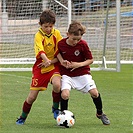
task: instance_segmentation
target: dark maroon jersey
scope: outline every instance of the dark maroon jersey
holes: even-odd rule
[[[86,42],[87,41],[81,40],[79,41],[76,46],[71,46],[66,43],[66,39],[68,38],[65,38],[61,40],[58,44],[58,51],[62,56],[64,60],[67,60],[71,62],[71,61],[76,62],[82,62],[88,59],[92,59],[93,58],[90,50]],[[73,68],[68,69],[62,66],[60,66],[60,71],[61,75],[67,75],[71,77],[80,76],[86,74],[90,74],[90,66],[85,66],[78,68],[77,68],[72,71],[70,70]]]

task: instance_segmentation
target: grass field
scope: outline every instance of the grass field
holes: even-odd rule
[[[108,126],[104,126],[99,119],[96,118],[95,113],[95,108],[89,95],[85,94],[72,90],[69,102],[69,109],[74,113],[76,118],[76,122],[73,127],[68,129],[60,128],[56,126],[56,122],[53,118],[53,114],[51,112],[51,107],[52,103],[51,92],[52,89],[50,84],[48,90],[39,94],[38,98],[34,104],[25,124],[25,125],[21,126],[15,125],[16,118],[20,115],[23,102],[27,96],[29,91],[29,87],[31,78],[31,72],[0,72],[0,133],[60,133],[102,133],[133,133],[133,126],[131,124],[133,117],[132,113],[133,103],[132,97],[133,93],[132,88],[133,90],[133,67],[130,65],[122,65],[121,72],[117,73],[117,72],[93,71],[92,74],[94,79],[97,85],[99,91],[103,99],[104,112],[107,114],[112,124]]]

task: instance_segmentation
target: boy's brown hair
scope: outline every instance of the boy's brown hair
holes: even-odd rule
[[[70,34],[74,34],[76,36],[82,35],[81,36],[85,33],[86,28],[79,22],[78,21],[74,21],[69,25],[68,32]]]
[[[39,21],[40,25],[41,25],[45,23],[55,24],[56,18],[55,14],[52,10],[46,9],[48,10],[43,11],[40,16],[40,23]]]

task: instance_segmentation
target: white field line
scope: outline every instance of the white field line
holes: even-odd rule
[[[29,84],[31,82],[31,77],[26,77],[26,76],[18,76],[18,75],[14,75],[14,74],[5,74],[5,73],[0,73],[0,76],[7,76],[10,77],[9,79],[9,81],[6,82],[4,84],[10,84],[11,83],[11,84],[14,84],[15,83],[16,84],[22,83],[22,84]],[[14,78],[11,78],[11,77],[15,77],[15,79]],[[2,77],[3,79],[4,77]],[[3,84],[3,83],[2,84]]]

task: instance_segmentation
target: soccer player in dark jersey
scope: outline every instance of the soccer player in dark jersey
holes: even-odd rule
[[[110,123],[109,119],[107,117],[103,112],[102,107],[102,102],[100,94],[97,89],[95,82],[92,78],[90,71],[90,64],[94,63],[93,62],[93,59],[91,51],[87,44],[88,43],[84,40],[82,40],[82,36],[85,32],[85,28],[81,23],[74,21],[75,22],[71,23],[68,29],[67,38],[62,39],[58,44],[58,51],[56,54],[61,64],[60,68],[60,72],[62,76],[61,95],[61,111],[69,109],[68,108],[68,103],[70,92],[70,91],[72,88],[82,92],[85,93],[90,93],[96,108],[96,116],[101,120],[104,125],[109,125]]]
[[[23,104],[22,112],[19,118],[17,119],[16,124],[23,125],[30,111],[34,101],[35,101],[37,97],[39,92],[42,91],[46,90],[49,82],[53,85],[53,89],[52,93],[53,99],[52,111],[54,114],[54,116],[55,120],[59,112],[59,108],[58,110],[60,99],[60,85],[61,77],[58,66],[59,66],[58,61],[58,60],[55,56],[55,54],[57,50],[57,44],[62,38],[60,31],[54,28],[55,21],[56,21],[54,12],[50,10],[44,10],[40,16],[40,23],[39,21],[40,27],[38,31],[35,35],[34,42],[34,46],[36,58],[36,61],[33,67],[32,71],[33,77],[32,75],[32,80],[28,97],[26,99]]]

